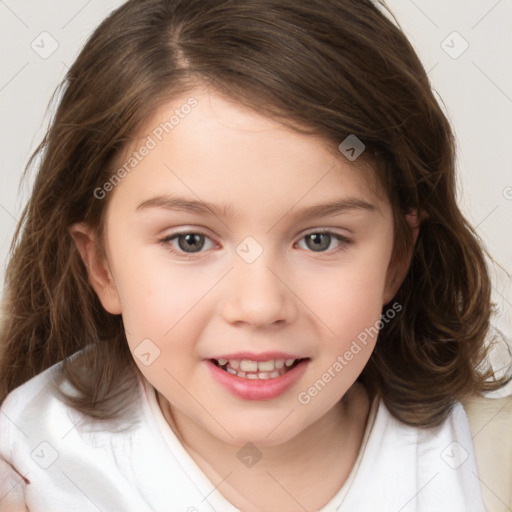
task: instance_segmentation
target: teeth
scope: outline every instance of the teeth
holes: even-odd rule
[[[240,360],[232,359],[225,359],[221,358],[217,360],[219,365],[220,366],[229,373],[236,376],[248,379],[255,380],[255,379],[264,380],[276,378],[286,373],[297,360],[295,359],[280,359],[257,362],[245,359]]]
[[[268,361],[260,362],[258,364],[258,370],[262,372],[269,372],[274,370],[275,366],[275,362],[272,360]]]
[[[246,360],[245,359],[240,361],[240,369],[245,372],[254,372],[258,370],[258,363],[254,361]]]

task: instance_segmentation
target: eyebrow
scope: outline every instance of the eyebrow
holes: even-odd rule
[[[227,205],[217,205],[208,202],[173,196],[159,195],[143,201],[137,206],[136,211],[143,211],[155,208],[160,208],[173,211],[180,211],[206,215],[212,215],[221,218],[231,219],[235,217],[235,213],[231,207]],[[372,204],[357,198],[341,198],[329,202],[308,207],[299,210],[293,211],[293,207],[285,216],[289,215],[293,218],[299,218],[308,219],[356,211],[362,211],[375,212],[378,208]]]

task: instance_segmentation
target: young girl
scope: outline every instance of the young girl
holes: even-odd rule
[[[494,379],[486,364],[484,343],[490,316],[490,286],[481,247],[455,202],[454,143],[450,126],[433,96],[426,73],[406,38],[380,7],[368,0],[130,0],[101,23],[69,71],[53,123],[38,151],[43,157],[33,191],[17,230],[7,274],[1,347],[0,510],[12,512],[277,511],[423,511],[479,512],[484,510],[471,435],[461,399],[469,393],[497,389],[508,379]]]

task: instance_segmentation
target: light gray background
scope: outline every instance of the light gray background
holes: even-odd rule
[[[445,110],[455,129],[458,142],[459,200],[464,212],[475,227],[495,260],[491,267],[498,313],[493,323],[509,340],[512,336],[512,172],[512,0],[389,0],[388,4],[419,54],[436,90],[443,101]],[[10,242],[21,211],[28,197],[28,183],[19,190],[19,179],[30,155],[42,138],[50,117],[47,107],[51,94],[95,27],[112,10],[124,2],[117,0],[42,0],[37,2],[26,0],[0,0],[0,110],[2,119],[0,137],[0,277],[2,281]]]

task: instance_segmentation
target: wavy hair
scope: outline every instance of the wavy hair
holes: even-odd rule
[[[84,220],[102,236],[107,199],[98,200],[93,191],[113,177],[113,164],[143,124],[161,104],[201,84],[268,117],[328,141],[335,147],[350,134],[355,134],[367,147],[362,157],[373,164],[374,177],[394,207],[395,255],[405,255],[412,244],[404,214],[415,210],[424,217],[407,276],[393,300],[403,305],[396,318],[382,327],[375,350],[360,377],[371,392],[380,394],[392,414],[399,420],[417,426],[436,426],[446,417],[454,403],[468,393],[497,389],[507,380],[495,378],[485,363],[491,310],[489,277],[481,243],[456,204],[453,132],[434,95],[427,74],[412,47],[383,2],[355,0],[130,0],[109,15],[92,34],[61,84],[62,97],[47,133],[24,171],[24,177],[37,157],[41,159],[32,193],[14,234],[6,276],[3,323],[0,335],[0,401],[17,386],[64,358],[63,374],[77,391],[65,399],[83,413],[99,418],[114,418],[130,404],[138,376],[125,336],[121,316],[106,313],[88,281],[86,270],[68,230],[71,225]],[[72,359],[68,356],[88,347]]]

